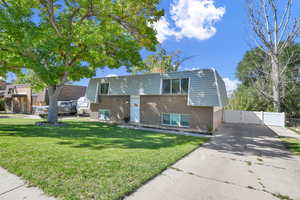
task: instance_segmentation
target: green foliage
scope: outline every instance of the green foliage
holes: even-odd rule
[[[138,71],[147,72],[171,72],[178,71],[178,70],[182,63],[186,61],[187,60],[192,58],[192,56],[182,58],[180,55],[181,54],[180,50],[177,50],[173,52],[169,53],[164,49],[162,47],[158,47],[158,50],[156,54],[150,55],[144,60],[144,65],[134,66],[136,67],[131,70],[133,72],[140,72]]]
[[[272,103],[267,101],[260,95],[257,92],[253,87],[248,87],[245,85],[241,85],[234,93],[232,97],[229,99],[229,103],[226,107],[226,109],[233,110],[238,110],[257,111],[273,111],[273,107]]]
[[[46,85],[43,81],[39,79],[39,77],[35,75],[35,73],[31,70],[23,70],[23,72],[16,73],[16,79],[11,82],[14,84],[29,84],[31,87],[34,93],[35,93],[42,91],[46,86]]]
[[[267,111],[273,111],[273,100],[264,95],[260,90],[262,90],[266,93],[272,93],[272,84],[270,76],[271,73],[269,63],[269,57],[262,51],[258,48],[255,48],[245,53],[243,60],[239,64],[237,68],[236,76],[241,82],[241,84],[232,97],[229,102],[228,109]],[[285,66],[280,67],[285,69],[281,76],[281,84],[280,93],[282,94],[281,105],[282,110],[292,116],[300,115],[300,85],[295,82],[295,79],[300,62],[300,44],[293,44],[286,48],[280,58],[280,63],[289,63]]]
[[[0,166],[1,166],[20,176],[31,184],[39,187],[48,194],[63,199],[73,200],[82,199],[86,200],[91,199],[112,200],[123,199],[125,195],[134,191],[153,177],[157,175],[178,160],[201,145],[209,139],[203,138],[157,133],[121,128],[114,126],[97,122],[83,121],[76,120],[70,121],[65,121],[66,126],[60,127],[39,127],[34,125],[35,120],[29,119],[15,119],[0,119]]]
[[[148,25],[158,20],[163,15],[163,11],[155,9],[160,0],[139,1],[135,0],[99,1],[93,0],[45,0],[41,1],[33,0],[6,0],[0,2],[0,58],[1,56],[0,66],[2,74],[11,69],[20,69],[24,67],[33,71],[40,81],[45,85],[58,85],[63,84],[67,81],[77,81],[85,77],[90,77],[94,75],[96,68],[102,67],[117,68],[121,66],[132,67],[142,63],[141,57],[139,51],[144,47],[149,50],[154,50],[157,43],[155,31]]]

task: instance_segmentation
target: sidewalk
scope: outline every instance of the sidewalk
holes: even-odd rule
[[[280,137],[281,137],[293,138],[300,139],[300,135],[289,129],[284,127],[271,126],[267,126]]]
[[[4,169],[0,167],[0,199],[3,200],[22,200],[26,199],[31,200],[55,200],[55,198],[51,197],[49,197],[42,192],[39,188],[35,187],[30,187],[22,180],[18,177],[10,173]]]

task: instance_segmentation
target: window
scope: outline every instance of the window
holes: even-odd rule
[[[109,83],[104,83],[100,84],[100,94],[108,94],[109,88]]]
[[[100,109],[99,112],[99,118],[100,120],[104,120],[107,121],[105,120],[110,120],[110,110]]]
[[[183,78],[185,79],[181,79],[181,93],[188,93],[189,79],[187,78]]]
[[[181,126],[189,127],[190,123],[190,117],[191,119],[190,115],[181,115],[181,121],[180,122]]]
[[[171,80],[163,80],[163,93],[166,94],[170,94],[171,92]]]
[[[162,124],[166,124],[169,125],[170,123],[170,114],[162,114],[163,119],[162,120]]]
[[[188,78],[184,78],[182,79],[164,79],[162,83],[162,93],[165,94],[187,94],[188,92],[189,80]]]
[[[174,126],[180,126],[180,114],[172,114],[170,115],[171,119],[171,125]]]
[[[190,123],[191,116],[186,114],[181,114],[169,113],[165,113],[163,114],[162,115],[162,125],[174,126],[179,127],[189,127]]]
[[[180,93],[180,79],[173,79],[172,82],[172,94],[176,94]]]

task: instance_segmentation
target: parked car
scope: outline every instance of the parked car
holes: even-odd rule
[[[89,115],[90,113],[90,104],[89,100],[85,97],[82,97],[78,99],[77,104],[77,114],[80,115]]]
[[[69,115],[67,114],[75,115],[77,112],[76,105],[77,107],[77,101],[59,101],[57,102],[58,106],[58,114],[61,115]],[[42,117],[44,117],[48,115],[49,106],[33,106],[34,114],[39,115]]]

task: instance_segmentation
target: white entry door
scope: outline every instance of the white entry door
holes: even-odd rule
[[[130,121],[135,123],[139,123],[140,121],[140,96],[130,96]]]

